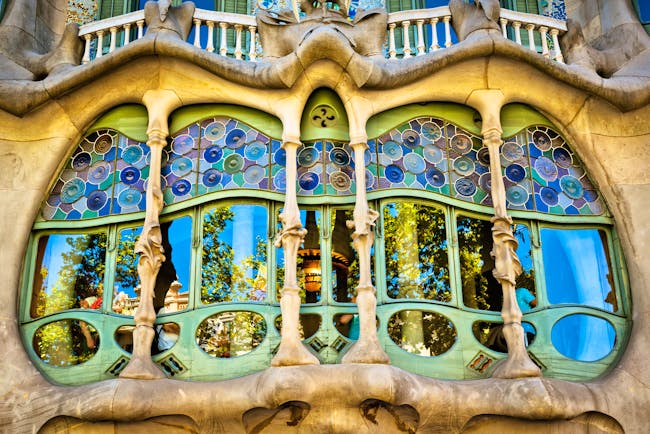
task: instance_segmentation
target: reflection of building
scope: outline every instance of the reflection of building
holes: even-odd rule
[[[650,394],[645,366],[649,269],[646,264],[648,175],[647,143],[650,139],[650,40],[636,16],[648,23],[646,6],[637,2],[549,1],[413,2],[417,10],[395,11],[405,5],[386,1],[389,15],[367,3],[302,3],[299,15],[265,0],[254,18],[245,4],[179,6],[151,3],[142,11],[131,2],[82,3],[109,20],[64,30],[63,5],[32,0],[0,0],[0,234],[3,241],[0,304],[7,355],[0,410],[7,431],[72,432],[109,428],[170,431],[177,426],[191,432],[529,432],[543,427],[560,432],[646,432]],[[103,288],[130,288],[141,282],[141,297],[125,299],[119,312],[107,290],[98,309],[82,309],[78,303]],[[515,289],[524,287],[536,299],[522,320]],[[162,350],[153,340],[166,325],[175,338]],[[80,339],[81,323],[92,327],[94,343]],[[358,319],[359,334],[349,332],[348,318]],[[535,338],[525,347],[524,330]]]

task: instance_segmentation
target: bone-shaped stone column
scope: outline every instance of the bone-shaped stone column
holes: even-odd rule
[[[145,93],[143,101],[148,110],[149,120],[147,133],[148,137],[147,144],[150,148],[151,156],[150,168],[146,194],[146,212],[143,230],[135,245],[135,251],[139,255],[137,269],[141,284],[139,304],[134,317],[136,325],[133,335],[133,348],[132,357],[128,364],[120,374],[121,378],[152,379],[165,378],[165,373],[151,360],[151,347],[155,333],[154,326],[156,315],[153,305],[154,289],[158,272],[165,258],[159,219],[163,206],[163,196],[161,188],[161,170],[162,154],[168,134],[167,120],[171,111],[181,104],[174,92],[158,90]]]
[[[498,378],[541,377],[541,370],[530,358],[526,350],[524,338],[524,331],[521,324],[522,313],[517,303],[515,289],[516,284],[515,279],[523,271],[516,253],[518,243],[513,234],[511,217],[507,215],[505,188],[500,166],[500,151],[502,130],[500,120],[500,112],[505,98],[499,90],[480,90],[472,93],[468,102],[478,109],[482,118],[482,129],[483,143],[489,151],[491,180],[491,194],[494,210],[494,216],[491,220],[492,224],[493,246],[491,254],[495,259],[494,277],[502,285],[503,299],[501,315],[504,321],[503,332],[508,348],[508,357],[496,367],[491,376]]]
[[[282,246],[284,251],[285,269],[284,284],[280,303],[282,316],[281,339],[279,350],[271,362],[271,366],[282,366],[320,364],[319,360],[301,342],[299,330],[299,314],[301,302],[297,277],[297,253],[307,232],[302,226],[297,200],[296,182],[297,174],[297,150],[300,144],[296,142],[285,140],[282,145],[286,153],[286,191],[284,207],[279,219],[282,223],[282,229],[275,242],[276,247]]]
[[[353,215],[354,219],[347,222],[348,229],[355,229],[352,235],[353,245],[357,253],[359,261],[359,284],[357,288],[357,304],[360,324],[359,339],[342,358],[342,363],[365,363],[386,364],[390,363],[390,359],[379,343],[376,330],[376,291],[372,284],[371,275],[371,249],[374,242],[374,225],[379,215],[377,211],[370,209],[366,195],[366,179],[364,153],[367,148],[366,140],[350,144],[354,152],[356,192],[356,201]]]

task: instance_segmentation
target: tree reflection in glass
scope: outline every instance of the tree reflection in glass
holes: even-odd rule
[[[203,236],[201,300],[205,304],[221,302],[254,301],[262,301],[266,299],[267,291],[267,250],[268,216],[266,207],[258,205],[232,205],[210,209],[205,215],[203,222]]]
[[[406,351],[421,356],[436,356],[444,353],[450,349],[454,344],[456,340],[457,334],[454,324],[446,317],[437,313],[426,311],[405,310],[396,313],[390,317],[388,324],[388,333],[392,340],[399,346]],[[419,318],[419,321],[413,321],[413,318]]]
[[[451,294],[449,282],[448,255],[444,212],[436,208],[418,204],[403,202],[396,202],[385,205],[383,209],[384,219],[384,231],[386,259],[386,278],[388,295],[392,298],[424,299],[445,302],[451,301]]]
[[[66,319],[46,324],[37,329],[34,335],[32,344],[35,351],[39,358],[49,365],[61,367],[75,365],[83,363],[93,357],[98,350],[99,344],[99,337],[96,329],[92,326],[83,321],[79,320]]]
[[[94,234],[53,234],[40,237],[38,244],[31,308],[31,316],[35,318],[72,308],[101,309],[103,297],[107,237],[104,232]]]
[[[221,358],[229,358],[244,355],[250,352],[262,343],[266,335],[266,322],[260,314],[252,312],[223,312],[209,317],[200,324],[196,333],[196,344],[204,351],[211,356]]]
[[[188,300],[191,248],[192,219],[189,215],[169,221],[160,223],[165,259],[158,273],[154,290],[154,308],[157,313],[168,313],[180,310],[186,309]],[[139,278],[137,270],[138,256],[135,252],[135,244],[142,231],[142,226],[120,229],[118,240],[115,278],[112,307],[114,312],[126,315],[133,315],[138,305],[139,289]]]
[[[551,304],[574,303],[590,306],[613,312],[619,310],[613,280],[607,238],[605,231],[594,229],[574,229],[570,230],[543,228],[541,232],[542,249],[545,269],[545,276],[548,299]]]

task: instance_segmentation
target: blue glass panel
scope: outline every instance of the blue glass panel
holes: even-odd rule
[[[592,229],[581,229],[567,230],[544,228],[541,231],[542,248],[548,301],[553,304],[572,303],[581,304],[610,311],[618,311],[617,300],[613,282],[612,270],[609,258],[606,233],[602,230]]]
[[[616,339],[616,333],[613,325],[604,319],[589,315],[581,314],[574,314],[563,318],[556,322],[552,329],[551,339],[553,344],[558,351],[565,356],[573,359],[587,362],[599,360],[608,355],[614,347]]]

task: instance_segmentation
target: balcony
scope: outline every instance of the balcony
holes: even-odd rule
[[[450,47],[458,42],[451,26],[452,18],[449,8],[444,6],[436,8],[395,12],[388,15],[387,39],[385,43],[384,56],[389,59],[406,58],[423,55]],[[255,16],[196,9],[193,16],[193,28],[186,42],[202,50],[237,59],[254,62],[265,56],[258,41]],[[567,31],[566,22],[553,18],[501,9],[499,23],[504,37],[545,57],[563,63],[564,58],[557,38]],[[86,43],[82,63],[86,64],[102,56],[113,52],[135,40],[143,38],[146,33],[144,10],[139,10],[128,14],[94,22],[81,26],[78,36]]]

